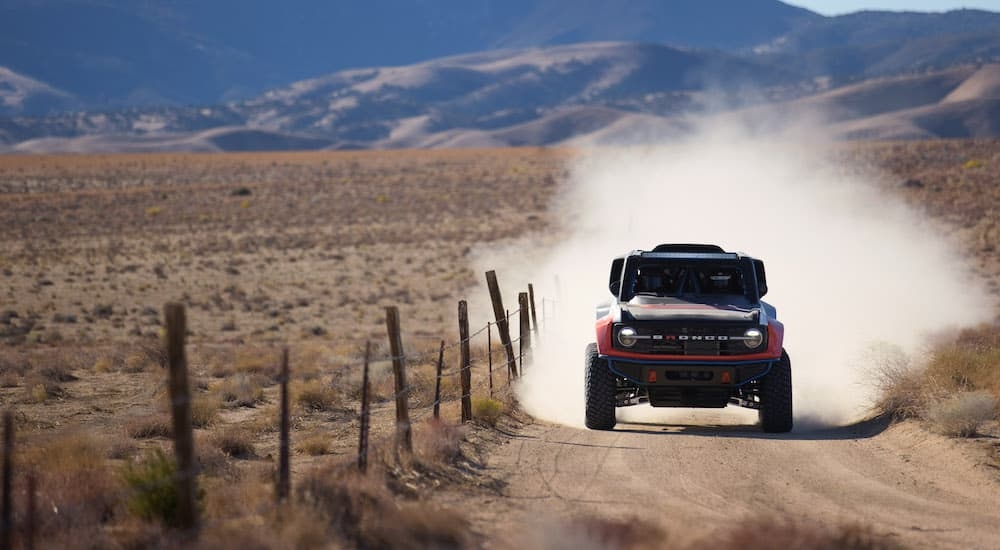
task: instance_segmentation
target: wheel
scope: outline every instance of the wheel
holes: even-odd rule
[[[792,391],[792,384],[790,358],[784,349],[780,360],[774,364],[770,372],[760,380],[760,401],[759,418],[762,430],[768,433],[782,433],[789,432],[793,426]]]
[[[587,428],[597,430],[611,430],[615,425],[615,403],[616,379],[609,367],[607,360],[599,357],[596,344],[592,343],[586,347],[585,358],[586,377],[585,384],[585,423]]]

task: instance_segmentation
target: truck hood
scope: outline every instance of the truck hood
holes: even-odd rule
[[[664,299],[637,296],[628,302],[621,304],[622,312],[626,312],[639,321],[676,320],[696,320],[747,322],[758,321],[760,317],[760,309],[749,305],[693,303],[671,298]]]

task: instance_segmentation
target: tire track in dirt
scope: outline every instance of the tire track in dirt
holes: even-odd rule
[[[724,414],[709,414],[667,424],[621,423],[611,432],[590,431],[542,423],[525,426],[520,436],[490,457],[489,468],[506,482],[505,496],[491,517],[529,524],[541,516],[567,518],[595,515],[650,521],[684,537],[700,536],[740,520],[758,521],[770,517],[787,517],[829,525],[860,523],[871,526],[875,532],[914,548],[1000,548],[1000,480],[964,443],[929,433],[911,423],[890,426],[880,419],[849,427],[797,432],[783,435],[765,434]]]

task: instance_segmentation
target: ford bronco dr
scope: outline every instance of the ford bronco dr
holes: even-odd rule
[[[596,342],[586,346],[585,415],[586,427],[606,431],[616,426],[616,408],[644,403],[657,407],[721,408],[733,404],[758,410],[761,429],[766,432],[789,432],[792,428],[792,395],[790,359],[782,347],[784,330],[772,306],[760,300],[768,292],[763,261],[738,253],[730,253],[715,245],[665,244],[648,251],[634,251],[612,261],[608,288],[615,298],[597,308]]]

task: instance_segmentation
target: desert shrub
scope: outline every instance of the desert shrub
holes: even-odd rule
[[[377,476],[338,473],[338,467],[313,469],[295,486],[299,500],[328,518],[330,529],[342,537],[347,546],[381,548],[461,548],[470,546],[468,522],[462,517],[452,512],[435,508],[423,503],[398,505],[389,491]]]
[[[241,428],[225,428],[211,435],[212,441],[217,448],[227,456],[235,458],[253,458],[256,454],[252,439],[252,435],[248,430]]]
[[[178,472],[176,462],[159,448],[150,450],[140,461],[129,461],[122,470],[123,479],[130,492],[128,503],[128,510],[136,516],[145,520],[157,520],[168,526],[176,526],[178,521],[179,497],[175,481]],[[197,495],[199,501],[203,500],[203,494],[200,490]]]
[[[927,421],[933,430],[946,435],[964,437],[969,437],[975,435],[978,429],[983,423],[995,419],[997,415],[997,399],[990,393],[983,391],[959,393],[946,398],[936,400],[928,406],[925,416]]]
[[[454,426],[432,419],[420,429],[416,431],[414,444],[417,455],[424,461],[436,464],[446,464],[452,462],[461,455],[460,446],[468,429],[464,426]]]
[[[140,439],[160,437],[170,437],[172,433],[172,419],[167,413],[156,413],[154,414],[133,418],[126,422],[125,427],[125,431],[127,435],[133,438]]]
[[[121,488],[113,471],[108,469],[106,459],[107,450],[102,445],[103,441],[82,429],[55,434],[48,441],[26,448],[23,466],[37,473],[37,492],[45,498],[45,505],[38,508],[37,529],[47,538],[57,539],[72,533],[84,536],[93,536],[101,529],[101,525],[116,516]]]
[[[330,451],[330,438],[329,434],[316,433],[309,436],[302,440],[296,445],[296,449],[300,452],[312,456],[327,455]]]
[[[209,427],[217,421],[219,416],[219,409],[221,405],[219,397],[211,395],[199,394],[194,397],[191,402],[191,414],[192,426],[196,428],[202,428]]]
[[[252,407],[264,400],[264,390],[259,382],[258,377],[245,372],[239,372],[225,379],[219,386],[219,393],[222,400],[227,406],[236,407]]]
[[[876,391],[875,404],[878,409],[897,418],[909,418],[918,416],[924,401],[923,373],[913,365],[911,359],[900,347],[883,342],[869,346],[861,365]]]
[[[316,379],[303,383],[296,388],[295,395],[295,400],[298,405],[305,410],[318,411],[326,411],[331,410],[337,406],[340,401],[336,392],[330,385],[325,383],[319,379]]]
[[[44,376],[37,372],[31,372],[25,378],[24,382],[29,402],[42,403],[46,401],[50,398],[66,398],[68,395],[62,386],[54,380]]]
[[[503,414],[504,410],[503,402],[487,397],[473,397],[472,402],[472,406],[473,418],[480,420],[490,425],[495,425]]]
[[[691,550],[719,548],[737,548],[752,550],[769,550],[775,548],[826,550],[901,550],[905,547],[888,536],[875,533],[871,527],[858,524],[848,524],[832,526],[787,518],[775,518],[764,516],[756,518],[751,517],[738,522],[733,527],[725,528],[692,545]]]
[[[964,330],[957,335],[953,341],[937,346],[931,353],[927,368],[927,377],[931,380],[944,392],[987,390],[1000,397],[1000,379],[996,372],[996,366],[1000,364],[1000,325],[986,325],[980,327]]]
[[[278,431],[280,427],[280,414],[277,406],[271,406],[261,410],[249,420],[242,423],[242,426],[254,434],[274,433]]]

